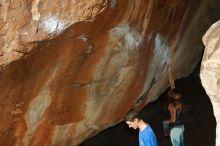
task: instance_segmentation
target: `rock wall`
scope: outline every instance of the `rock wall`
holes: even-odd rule
[[[220,125],[219,127],[220,119],[220,34],[220,21],[218,21],[210,27],[208,31],[206,33],[203,38],[203,42],[205,46],[205,50],[202,61],[200,77],[201,77],[202,83],[206,91],[209,96],[212,103],[213,107],[214,114],[217,122],[216,135],[216,146],[220,145]]]
[[[157,99],[158,95],[168,87],[167,72],[167,64],[171,64],[174,77],[178,78],[188,75],[193,69],[199,60],[202,52],[201,38],[204,31],[213,20],[208,14],[209,10],[213,11],[217,10],[216,1],[198,0],[192,1],[180,0],[72,0],[2,0],[0,4],[1,15],[0,20],[0,138],[0,145],[9,146],[59,146],[76,145],[87,138],[120,121],[127,110],[132,107],[136,107],[140,109],[149,102]]]

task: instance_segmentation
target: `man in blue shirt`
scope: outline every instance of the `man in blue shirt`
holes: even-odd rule
[[[142,146],[157,146],[157,142],[156,137],[154,133],[149,124],[144,121],[143,120],[137,111],[136,111],[132,109],[128,111],[125,116],[124,120],[129,127],[129,128],[138,129],[139,129],[139,145]]]

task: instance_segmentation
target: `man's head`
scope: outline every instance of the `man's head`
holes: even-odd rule
[[[126,113],[126,114],[124,118],[124,120],[129,127],[130,128],[136,129],[139,128],[139,123],[142,119],[138,112],[132,109],[130,110]]]

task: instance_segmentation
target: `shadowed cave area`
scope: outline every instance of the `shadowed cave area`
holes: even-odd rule
[[[176,87],[182,96],[183,107],[184,111],[182,114],[182,119],[184,123],[185,127],[184,140],[186,146],[215,146],[215,142],[216,134],[215,130],[216,128],[216,120],[213,113],[213,108],[209,98],[201,84],[201,81],[198,75],[198,70],[197,70],[187,77],[176,81]],[[85,141],[78,146],[130,146],[138,146],[138,130],[129,129],[127,125],[123,121],[115,126],[109,128],[95,136]],[[171,142],[169,137],[163,137],[162,122],[166,118],[166,114],[164,110],[167,100],[168,93],[167,95],[168,90],[160,96],[158,100],[147,105],[144,109],[140,111],[142,118],[150,124],[156,135],[158,142],[158,146],[172,146]]]

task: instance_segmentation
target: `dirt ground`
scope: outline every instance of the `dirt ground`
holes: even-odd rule
[[[213,109],[210,100],[201,84],[199,76],[191,74],[189,77],[176,81],[176,86],[182,95],[182,101],[184,105],[185,112],[181,115],[184,122],[185,127],[185,131],[184,136],[185,146],[214,146],[216,134],[215,130],[216,126],[216,121],[213,113]],[[134,129],[129,129],[125,123],[122,122],[117,125],[113,127],[107,129],[94,137],[87,140],[79,146],[138,146],[138,131],[132,130]],[[149,104],[140,112],[144,119],[146,121],[150,124],[156,135],[158,142],[158,146],[171,146],[171,143],[169,137],[164,137],[162,129],[162,121],[166,119],[166,115],[163,109],[167,101],[167,91],[161,95],[158,100],[154,102]]]

